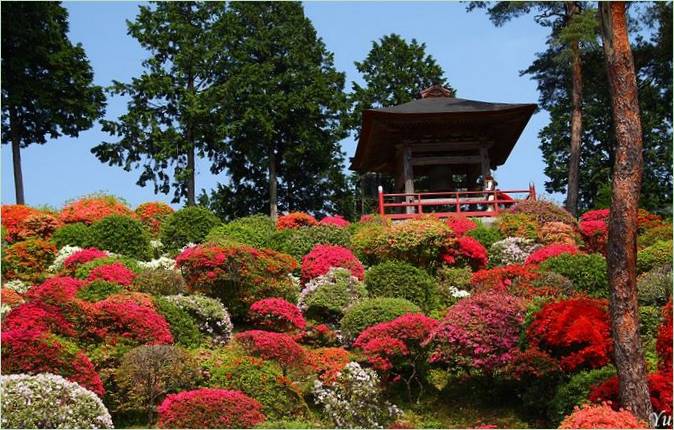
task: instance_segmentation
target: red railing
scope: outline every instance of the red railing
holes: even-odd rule
[[[433,214],[442,217],[458,213],[470,217],[494,217],[502,210],[506,209],[523,200],[536,200],[536,193],[534,185],[530,184],[528,190],[512,190],[470,191],[437,192],[417,193],[395,193],[387,194],[383,193],[382,187],[379,187],[379,214],[392,219],[401,219],[412,218],[424,213]]]

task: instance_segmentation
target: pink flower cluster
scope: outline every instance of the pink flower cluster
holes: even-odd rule
[[[345,218],[339,215],[334,216],[328,216],[321,219],[319,223],[321,225],[327,225],[334,226],[340,228],[346,228],[351,224]]]
[[[94,318],[94,326],[91,330],[95,336],[113,343],[119,337],[136,341],[145,344],[170,344],[174,342],[169,326],[164,317],[157,313],[155,309],[147,305],[141,304],[131,298],[117,298],[113,297],[94,303],[92,307]]]
[[[537,249],[532,253],[529,256],[525,262],[525,264],[539,264],[548,259],[563,254],[577,254],[579,251],[577,246],[563,243],[552,243],[554,244],[547,245]]]
[[[53,304],[65,304],[72,301],[75,297],[79,289],[83,287],[84,283],[80,280],[70,277],[57,276],[48,279],[41,284],[32,288],[27,292],[26,297],[30,300]]]
[[[65,269],[70,272],[74,272],[77,267],[85,263],[101,258],[107,257],[108,255],[106,252],[93,247],[84,249],[83,249],[74,253],[67,258],[65,260],[63,264]]]
[[[298,307],[281,298],[266,298],[258,301],[252,304],[249,311],[249,317],[256,325],[267,330],[281,332],[285,332],[304,329],[307,324]]]
[[[333,245],[317,244],[302,260],[301,278],[304,283],[312,279],[325,274],[333,267],[339,267],[349,269],[355,277],[361,280],[364,278],[364,268],[362,264],[350,250],[341,246]]]
[[[87,279],[88,281],[101,280],[125,286],[131,285],[136,275],[122,263],[117,262],[96,267],[97,268],[92,269]]]
[[[615,411],[608,402],[598,405],[585,404],[580,408],[576,407],[573,412],[563,420],[559,427],[561,429],[609,429],[613,428],[618,429],[626,429],[630,428],[637,429],[649,428],[648,424],[639,420],[630,412],[625,410]]]
[[[284,333],[279,333],[260,330],[251,330],[238,333],[235,338],[249,353],[266,360],[272,360],[278,362],[282,368],[286,369],[303,365],[305,362],[305,351],[291,336]]]

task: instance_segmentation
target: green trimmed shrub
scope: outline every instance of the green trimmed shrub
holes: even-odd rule
[[[99,258],[80,265],[77,268],[75,272],[75,277],[79,279],[86,279],[94,268],[105,265],[116,263],[121,263],[133,272],[138,273],[141,271],[136,261],[130,258],[122,256],[116,257],[112,256],[110,257]]]
[[[672,266],[672,240],[667,241],[659,241],[654,244],[639,251],[637,257],[637,269],[638,273],[643,273],[651,270],[655,268],[667,265]]]
[[[539,265],[542,270],[554,272],[567,277],[572,283],[576,291],[583,292],[593,297],[608,297],[608,291],[607,265],[604,257],[598,254],[563,254],[548,259]]]
[[[471,283],[472,271],[470,267],[450,267],[444,266],[437,271],[436,276],[438,284],[437,289],[440,307],[439,312],[434,313],[435,316],[443,317],[446,312],[446,308],[456,303],[461,298],[471,291],[472,287]]]
[[[487,249],[489,249],[493,243],[497,242],[504,239],[504,238],[499,229],[494,226],[490,226],[482,223],[478,223],[478,226],[474,229],[467,232],[466,231],[466,235],[473,238],[477,240]]]
[[[496,224],[503,237],[519,237],[529,239],[536,240],[538,235],[538,225],[535,219],[524,213],[515,213],[505,212],[498,216]]]
[[[342,333],[347,339],[352,340],[366,328],[379,323],[389,321],[408,313],[418,313],[422,311],[417,305],[405,299],[397,298],[375,298],[364,300],[356,304],[347,310],[340,322]]]
[[[105,218],[92,224],[90,228],[91,245],[97,248],[141,260],[145,260],[151,258],[152,254],[152,250],[150,246],[150,235],[143,223],[126,216],[114,215]]]
[[[427,311],[435,307],[438,301],[438,287],[433,277],[425,271],[405,262],[393,261],[387,261],[371,267],[367,271],[365,277],[365,284],[369,297],[396,297],[406,299]]]
[[[181,273],[178,271],[162,268],[154,268],[152,269],[143,269],[137,275],[133,282],[136,289],[144,293],[163,296],[182,294],[187,292],[187,287]]]
[[[225,348],[225,349],[206,351],[200,357],[203,368],[207,370],[209,378],[206,382],[207,386],[240,391],[262,403],[264,414],[271,419],[283,419],[304,417],[308,415],[308,408],[300,390],[290,379],[284,377],[280,368],[276,363],[245,355],[240,351],[234,348]]]
[[[672,266],[661,266],[653,269],[638,276],[637,281],[638,297],[639,303],[643,305],[664,306],[672,294]]]
[[[671,240],[673,235],[672,225],[673,224],[669,223],[654,227],[647,230],[642,234],[638,236],[638,243],[639,247],[644,248],[653,245],[659,241],[667,241]]]
[[[52,235],[51,240],[59,249],[67,245],[85,248],[91,246],[91,236],[89,226],[83,223],[73,223],[64,225],[56,229]]]
[[[640,333],[643,338],[648,339],[656,339],[662,316],[662,311],[660,307],[654,306],[639,306],[640,324]]]
[[[553,427],[557,426],[566,416],[572,412],[575,406],[579,406],[585,403],[593,385],[601,382],[617,373],[613,366],[609,365],[602,368],[579,372],[571,377],[569,381],[559,386],[549,406],[548,415],[553,424]]]
[[[532,281],[532,286],[536,288],[555,288],[560,290],[562,294],[569,295],[573,293],[574,289],[572,281],[567,277],[555,272],[543,271],[537,278]]]
[[[117,284],[98,279],[91,282],[78,290],[77,297],[80,299],[91,302],[96,302],[104,299],[112,295],[126,291],[123,287]]]
[[[194,206],[190,206],[179,210],[168,216],[166,220],[161,226],[160,235],[161,242],[168,251],[176,252],[189,243],[201,243],[212,229],[221,223],[218,217],[212,212],[204,207]]]
[[[345,247],[350,247],[350,235],[348,230],[346,229],[328,225],[316,225],[278,231],[270,238],[269,246],[273,249],[291,255],[299,261],[312,250],[315,245],[320,244],[338,245]]]
[[[311,280],[302,291],[300,295],[299,307],[308,318],[324,322],[338,322],[348,307],[368,296],[364,285],[348,269],[340,268],[332,268],[328,273]]]
[[[259,248],[269,247],[269,243],[272,236],[276,231],[275,224],[269,216],[259,214],[255,215],[239,218],[225,224],[219,225],[210,230],[204,241],[219,244],[223,241],[233,241]]]
[[[202,337],[198,325],[188,313],[175,304],[161,297],[157,297],[153,300],[157,310],[166,320],[169,324],[171,333],[176,343],[187,348],[197,347],[201,343]]]

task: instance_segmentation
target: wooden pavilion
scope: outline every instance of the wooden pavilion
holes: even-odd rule
[[[514,146],[536,108],[536,104],[518,104],[492,103],[454,98],[449,90],[439,85],[435,85],[422,91],[419,99],[401,105],[364,111],[361,133],[355,155],[351,160],[351,169],[362,174],[373,172],[394,177],[396,194],[385,194],[379,189],[379,213],[395,218],[404,218],[425,212],[445,213],[464,212],[470,216],[493,216],[494,212],[515,202],[514,194],[525,194],[521,199],[535,199],[535,189],[505,191],[497,189],[491,175],[492,170],[505,163]]]

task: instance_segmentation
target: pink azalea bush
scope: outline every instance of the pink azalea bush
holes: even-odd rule
[[[328,216],[321,219],[319,223],[321,225],[327,225],[334,226],[340,228],[346,228],[351,224],[345,218],[339,215],[334,216]]]
[[[553,243],[539,248],[532,252],[526,260],[524,264],[539,264],[548,259],[563,254],[577,254],[579,251],[577,246],[563,243]]]
[[[351,271],[352,275],[360,280],[364,280],[364,267],[355,255],[348,249],[343,246],[319,244],[314,247],[302,260],[301,278],[304,283],[319,276],[326,274],[332,267],[340,267],[345,268]]]
[[[281,332],[285,332],[304,329],[306,325],[306,321],[298,307],[281,298],[269,298],[260,300],[252,304],[249,311],[249,318],[255,325],[267,330]]]

